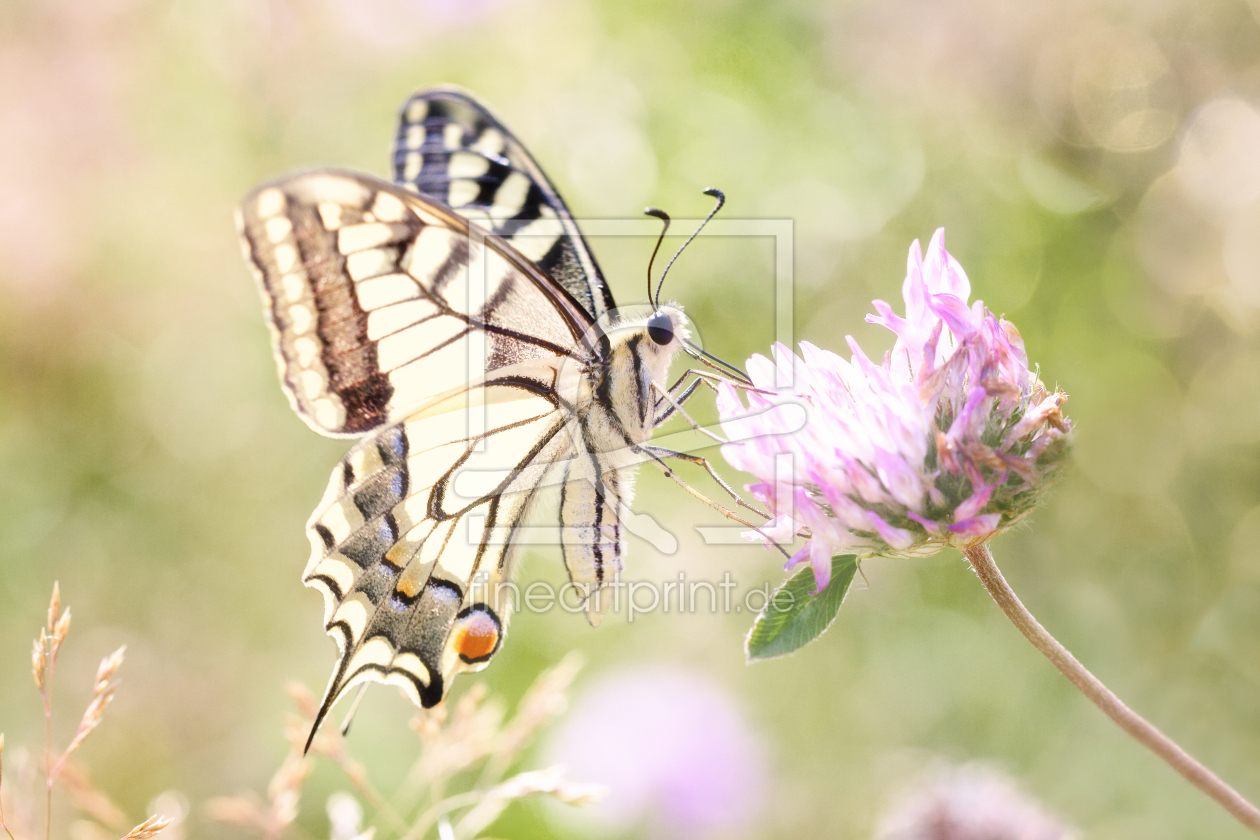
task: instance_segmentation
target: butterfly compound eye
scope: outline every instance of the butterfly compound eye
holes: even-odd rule
[[[646,324],[649,336],[654,343],[663,346],[673,341],[674,337],[673,324],[670,318],[666,313],[658,311],[651,316]]]

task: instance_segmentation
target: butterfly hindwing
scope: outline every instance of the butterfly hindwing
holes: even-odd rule
[[[359,435],[397,419],[427,399],[472,381],[487,371],[531,360],[572,354],[590,324],[587,312],[506,243],[486,236],[447,208],[376,178],[325,169],[290,177],[259,188],[244,200],[238,218],[247,259],[255,269],[268,314],[282,381],[295,409],[313,429],[328,435]]]
[[[422,91],[411,97],[401,109],[393,159],[394,180],[433,197],[504,238],[564,288],[596,319],[615,307],[612,296],[595,259],[565,203],[536,162],[514,135],[479,100],[458,89],[439,88]]]
[[[516,551],[515,534],[540,488],[555,482],[549,476],[563,470],[572,453],[561,414],[547,391],[520,385],[527,378],[514,375],[508,384],[487,381],[444,397],[404,420],[383,427],[355,446],[334,471],[324,497],[307,525],[313,551],[303,581],[325,593],[325,627],[337,643],[341,657],[325,698],[325,711],[351,686],[369,679],[398,684],[418,705],[432,706],[441,700],[455,673],[481,668],[500,646],[513,603],[512,593],[499,585],[508,581]],[[484,411],[485,431],[468,433],[469,410]]]

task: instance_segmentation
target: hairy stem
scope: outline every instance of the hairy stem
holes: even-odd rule
[[[1131,736],[1151,750],[1187,780],[1213,799],[1244,825],[1260,834],[1260,811],[1151,724],[1128,707],[1053,637],[1024,606],[1001,574],[987,545],[982,543],[963,552],[989,593],[1018,630],[1089,699]]]

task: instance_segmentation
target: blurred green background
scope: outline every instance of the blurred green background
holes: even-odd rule
[[[729,218],[789,218],[795,222],[796,336],[841,352],[850,333],[873,355],[891,345],[887,333],[862,322],[872,296],[898,301],[907,246],[942,225],[979,298],[1015,322],[1048,383],[1064,387],[1078,432],[1075,465],[1030,524],[995,541],[994,551],[1015,588],[1043,623],[1120,695],[1253,800],[1260,796],[1260,7],[1237,0],[860,2],[435,0],[5,0],[0,10],[0,719],[12,745],[43,741],[39,698],[29,680],[29,648],[56,578],[76,618],[58,675],[64,739],[87,696],[95,662],[120,642],[130,646],[117,701],[82,753],[103,788],[138,815],[157,792],[178,789],[195,805],[188,837],[233,836],[195,812],[206,797],[264,786],[283,753],[284,681],[296,677],[321,690],[335,653],[319,626],[322,600],[298,581],[308,550],[302,527],[345,443],[317,438],[291,412],[278,386],[257,295],[240,257],[230,214],[255,183],[296,168],[331,164],[387,175],[396,108],[415,87],[450,81],[483,95],[532,150],[579,216],[633,217],[649,202],[690,217],[708,210],[702,187],[725,188]],[[478,679],[510,699],[571,647],[591,662],[578,687],[625,667],[672,663],[723,687],[764,749],[768,802],[747,836],[869,838],[890,796],[935,758],[993,761],[1091,839],[1250,836],[1089,706],[1007,623],[954,551],[922,561],[871,561],[829,635],[790,659],[746,667],[740,647],[750,616],[658,613],[590,629],[578,615],[518,615],[505,649]],[[768,241],[706,237],[676,266],[666,294],[684,303],[711,351],[738,361],[773,341],[772,251]],[[777,559],[757,547],[705,547],[693,527],[721,521],[659,476],[642,475],[638,505],[679,537],[680,551],[664,557],[638,539],[629,544],[627,578],[781,578]],[[410,709],[393,688],[370,691],[350,745],[385,788],[408,758],[398,736]],[[650,239],[593,242],[621,302],[639,301]],[[563,834],[544,808],[515,805],[491,833],[520,838]],[[313,836],[328,836],[322,798],[345,783],[326,768],[313,778],[301,822]],[[556,553],[541,550],[526,563],[525,578],[560,579]]]

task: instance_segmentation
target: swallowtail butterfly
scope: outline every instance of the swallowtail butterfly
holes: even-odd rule
[[[651,434],[710,374],[693,370],[667,388],[666,373],[679,349],[701,359],[680,307],[655,305],[647,318],[619,317],[607,283],[567,207],[526,149],[480,102],[462,91],[444,88],[418,92],[402,107],[393,160],[394,183],[352,172],[325,169],[287,176],[261,186],[244,199],[236,217],[245,257],[258,278],[283,387],[295,411],[313,430],[327,436],[362,438],[339,463],[306,529],[313,549],[302,580],[325,595],[325,626],[341,653],[311,735],[336,701],[354,685],[374,681],[395,684],[420,707],[440,703],[456,674],[484,667],[502,645],[511,604],[503,587],[519,549],[514,539],[542,486],[558,486],[562,558],[594,625],[612,600],[599,595],[623,568],[623,515],[632,497],[632,467],[650,460],[676,479],[664,459],[679,457],[708,466],[702,459],[649,445]]]

